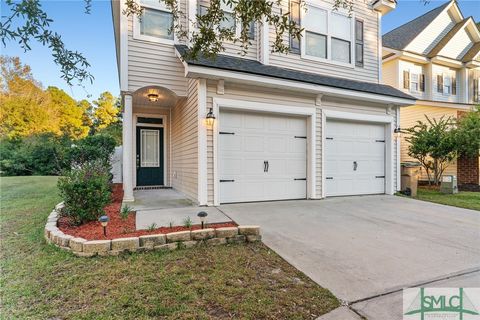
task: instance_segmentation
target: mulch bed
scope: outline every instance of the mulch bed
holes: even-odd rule
[[[123,196],[122,184],[114,184],[112,192],[112,202],[104,208],[105,213],[110,219],[107,226],[107,236],[103,236],[103,229],[99,221],[94,221],[77,226],[73,225],[70,217],[60,217],[58,221],[58,227],[63,233],[88,240],[107,240],[130,237],[136,237],[144,235],[157,234],[165,234],[173,232],[201,229],[201,225],[194,225],[189,228],[182,226],[164,226],[151,230],[136,230],[136,220],[134,212],[130,213],[127,219],[121,219],[120,212]],[[208,224],[205,226],[209,228],[232,227],[238,226],[233,222],[227,223],[216,223]]]

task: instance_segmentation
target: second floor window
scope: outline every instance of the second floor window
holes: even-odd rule
[[[297,26],[300,26],[300,1],[298,0],[290,0],[289,3],[289,19],[297,24]],[[291,53],[300,54],[300,40],[294,36],[290,35],[289,40],[290,51]]]
[[[424,92],[425,90],[425,78],[424,74],[411,72],[410,70],[404,70],[403,73],[403,88],[406,89],[410,90],[412,92]]]
[[[304,21],[305,33],[305,54],[310,56],[322,58],[327,59],[327,11],[313,6],[308,6],[308,13],[305,17]]]
[[[475,102],[479,102],[480,100],[479,100],[480,82],[480,78],[474,78],[473,81],[473,101]]]
[[[224,14],[225,19],[220,22],[220,28],[231,29],[236,32],[236,21],[235,16],[233,12],[233,8],[229,6],[223,1],[221,1],[221,8]]]
[[[441,74],[437,75],[437,91],[438,93],[442,93],[444,95],[456,95],[457,87],[456,81],[456,77],[452,75],[446,74]]]
[[[172,40],[174,39],[173,26],[173,14],[167,9],[159,3],[155,3],[152,1],[142,1],[141,3],[144,10],[139,22],[140,35],[161,39]]]

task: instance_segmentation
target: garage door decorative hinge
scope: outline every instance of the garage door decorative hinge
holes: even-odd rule
[[[385,178],[385,176],[375,176],[375,178]]]
[[[375,142],[380,142],[384,143],[386,141],[384,140],[375,140]]]
[[[220,182],[233,182],[236,180],[222,180],[221,178]]]
[[[224,132],[220,131],[219,134],[232,135],[236,134],[233,132]]]
[[[301,139],[307,139],[307,137],[305,136],[294,136],[294,138]]]
[[[306,181],[306,178],[294,178],[295,181]]]
[[[327,180],[333,180],[333,177],[326,177]]]
[[[333,137],[326,137],[326,140],[333,140]]]

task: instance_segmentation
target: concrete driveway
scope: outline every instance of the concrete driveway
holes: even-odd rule
[[[480,212],[440,205],[394,196],[365,196],[361,197],[345,197],[314,201],[289,201],[223,205],[219,208],[239,224],[257,224],[261,226],[264,242],[289,262],[322,286],[331,290],[338,298],[359,307],[355,311],[371,319],[385,319],[385,314],[390,314],[389,319],[401,319],[401,303],[392,305],[393,301],[398,301],[398,295],[404,287],[417,286],[427,282],[439,282],[460,277],[459,282],[467,286],[480,286]],[[386,294],[382,300],[375,304],[377,296]],[[393,296],[391,303],[385,302],[389,293]]]

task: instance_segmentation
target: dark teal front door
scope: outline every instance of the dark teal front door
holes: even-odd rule
[[[164,185],[164,176],[163,167],[164,169],[163,137],[164,133],[163,128],[149,127],[137,127],[136,138],[136,143],[137,147],[136,154],[137,182],[137,186],[145,186]]]

